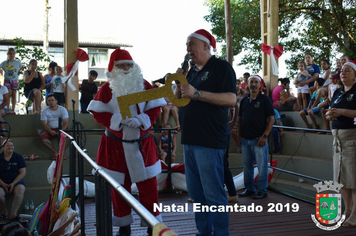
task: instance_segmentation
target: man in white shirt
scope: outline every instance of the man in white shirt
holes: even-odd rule
[[[53,94],[49,94],[46,99],[48,107],[43,110],[41,114],[41,119],[42,125],[44,130],[40,134],[39,136],[43,144],[54,154],[52,159],[56,160],[58,158],[59,154],[57,150],[55,150],[50,140],[58,136],[59,134],[59,118],[63,119],[62,120],[62,125],[61,129],[64,130],[68,128],[68,111],[64,107],[57,104],[57,100]]]

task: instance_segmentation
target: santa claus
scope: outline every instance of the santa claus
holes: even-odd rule
[[[105,82],[87,108],[93,115],[95,120],[100,124],[107,128],[101,139],[96,160],[97,164],[101,166],[130,193],[131,191],[131,184],[136,182],[139,192],[139,199],[142,205],[148,209],[159,221],[162,221],[159,212],[153,212],[153,204],[158,202],[157,184],[156,177],[161,171],[161,165],[158,158],[157,149],[154,141],[149,132],[153,123],[159,115],[161,106],[167,104],[163,98],[135,104],[129,107],[133,118],[122,117],[118,103],[117,97],[150,89],[152,89],[151,85],[143,79],[140,67],[134,62],[129,52],[118,48],[111,55],[107,74],[108,82]],[[131,212],[131,207],[112,189],[113,210],[114,208],[113,225],[121,227],[116,235],[130,235],[131,231],[130,224],[134,221]],[[144,226],[146,222],[142,221],[140,225]],[[147,232],[151,233],[150,227]]]

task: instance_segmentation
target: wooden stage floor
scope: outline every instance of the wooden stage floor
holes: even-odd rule
[[[251,197],[239,198],[239,206],[246,206],[259,205],[263,208],[262,212],[236,212],[230,213],[230,236],[250,236],[269,235],[294,236],[329,235],[339,236],[356,235],[356,228],[345,228],[341,227],[332,231],[326,231],[319,229],[311,219],[311,214],[315,214],[315,205],[298,200],[275,192],[269,191],[267,198],[259,200],[252,199]],[[195,227],[194,214],[192,210],[192,203],[189,203],[189,212],[179,212],[174,213],[162,212],[163,221],[166,225],[180,235],[195,235],[197,231]],[[95,203],[90,199],[85,200],[86,230],[86,236],[92,236],[96,235],[95,220]],[[184,205],[189,197],[187,193],[161,193],[158,200],[164,205],[169,205],[173,204],[180,205]],[[147,228],[139,227],[140,219],[138,215],[134,213],[135,222],[132,226],[132,236],[137,236],[146,235]],[[283,206],[280,212],[267,212],[273,206],[278,207]],[[292,203],[299,206],[298,211],[292,212]],[[118,231],[118,227],[113,227],[113,236]],[[290,206],[289,213],[286,206]]]

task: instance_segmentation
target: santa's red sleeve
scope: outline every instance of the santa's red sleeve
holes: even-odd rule
[[[107,82],[102,85],[100,89],[88,106],[88,111],[92,113],[95,121],[104,126],[108,128],[110,127],[110,121],[113,115],[113,109],[110,105],[110,101],[112,100],[112,91],[110,87],[108,82]]]

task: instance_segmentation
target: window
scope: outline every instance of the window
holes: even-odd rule
[[[89,62],[89,67],[92,68],[106,68],[108,61],[108,50],[104,49],[90,49],[88,50]]]

